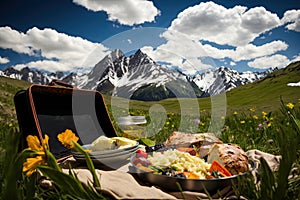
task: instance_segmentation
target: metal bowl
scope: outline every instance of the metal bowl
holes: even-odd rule
[[[156,174],[142,170],[133,164],[133,160],[137,155],[132,155],[130,162],[133,168],[133,170],[141,180],[152,185],[158,186],[168,191],[185,191],[208,192],[212,194],[216,193],[219,190],[221,190],[227,187],[231,187],[237,184],[239,178],[246,177],[250,172],[256,168],[256,164],[253,160],[249,160],[249,164],[250,170],[242,174],[230,176],[230,177],[219,178],[211,179],[188,179],[176,177],[171,177],[169,176]]]

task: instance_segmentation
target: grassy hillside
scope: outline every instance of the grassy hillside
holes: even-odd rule
[[[28,88],[30,84],[30,83],[13,79],[0,76],[0,119],[1,121],[6,120],[16,120],[13,98],[17,91]]]
[[[227,112],[229,115],[236,111],[241,112],[249,110],[249,108],[253,108],[258,111],[263,111],[267,112],[274,111],[278,111],[280,107],[280,97],[286,102],[291,102],[295,104],[299,101],[300,97],[300,87],[295,87],[287,86],[288,83],[295,83],[300,81],[300,61],[290,64],[286,68],[278,70],[272,73],[263,79],[246,85],[237,87],[226,93],[227,108]],[[131,101],[130,105],[132,109],[143,109],[147,110],[153,105],[158,103],[164,107],[168,111],[166,112],[180,113],[180,107],[178,99],[167,99],[157,102],[147,102]],[[200,110],[204,111],[210,111],[211,107],[211,98],[202,98],[198,99],[198,103]],[[197,108],[192,106],[195,100],[191,99],[182,99],[185,103],[190,105],[190,111]],[[108,96],[106,99],[109,104],[110,101]]]
[[[300,81],[300,62],[298,61],[287,66],[286,68],[278,70],[270,74],[263,79],[243,86],[238,87],[232,90],[227,93],[228,105],[229,110],[244,110],[252,106],[259,110],[268,112],[280,109],[280,97],[286,102],[298,103],[300,96],[300,87],[295,87],[287,86],[288,83],[295,83]]]

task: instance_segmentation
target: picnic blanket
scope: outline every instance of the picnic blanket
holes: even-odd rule
[[[96,172],[99,178],[101,186],[103,193],[115,199],[200,199],[209,199],[209,197],[204,193],[188,191],[176,192],[171,192],[165,191],[157,187],[145,185],[138,180],[134,175],[135,174],[127,173],[129,170],[129,164],[126,164],[118,169],[109,171],[97,169]],[[271,170],[276,171],[279,165],[281,157],[263,152],[258,150],[250,150],[246,152],[249,158],[254,160],[257,164],[257,169],[259,168],[260,162],[260,158],[264,158],[270,166]],[[73,165],[74,171],[77,175],[80,181],[84,183],[89,183],[92,179],[91,173],[87,169],[83,167],[76,167],[76,161],[71,158],[62,163],[62,167],[66,174],[68,171],[69,164]],[[235,199],[234,193],[231,188],[225,188],[217,194],[210,195],[214,199],[218,199],[226,197],[226,199]],[[255,178],[257,174],[257,170],[252,172]]]

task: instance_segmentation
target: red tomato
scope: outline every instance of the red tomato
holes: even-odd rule
[[[148,154],[144,151],[140,149],[139,148],[136,152],[136,157],[142,157],[147,158],[148,156]]]

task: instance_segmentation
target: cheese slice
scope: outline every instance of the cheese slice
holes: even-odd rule
[[[105,136],[101,136],[96,139],[96,140],[92,142],[90,148],[92,151],[96,151],[111,150],[116,148],[117,146],[115,140],[112,139]]]

